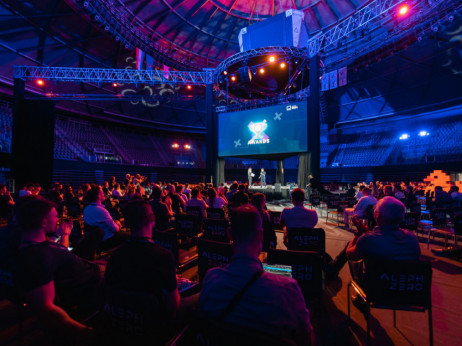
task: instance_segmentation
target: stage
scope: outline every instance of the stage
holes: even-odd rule
[[[266,185],[266,187],[256,186],[250,186],[249,189],[250,192],[255,193],[259,192],[265,194],[267,201],[276,200],[290,199],[290,186],[280,186],[280,184],[276,184],[276,186],[274,185]]]

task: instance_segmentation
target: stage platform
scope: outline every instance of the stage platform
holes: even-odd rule
[[[257,186],[253,186],[249,187],[249,191],[253,193],[258,193],[256,192],[264,193],[267,201],[280,200],[289,200],[290,198],[290,186],[280,186],[268,185],[265,187]]]

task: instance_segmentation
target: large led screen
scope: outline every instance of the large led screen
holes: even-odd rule
[[[238,112],[219,114],[219,127],[218,154],[220,157],[235,156],[247,156],[252,155],[259,156],[272,154],[295,153],[307,151],[307,106],[306,101]]]

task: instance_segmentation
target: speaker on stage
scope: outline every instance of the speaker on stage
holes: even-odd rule
[[[54,102],[47,100],[27,100],[21,99],[17,101],[13,117],[12,161],[12,174],[16,182],[17,189],[21,189],[26,182],[38,183],[43,187],[47,188],[51,186],[52,179],[54,144],[54,133],[55,113]]]
[[[247,67],[249,66],[239,67],[238,71],[241,82],[248,83],[250,83],[252,79],[252,74],[249,67]]]

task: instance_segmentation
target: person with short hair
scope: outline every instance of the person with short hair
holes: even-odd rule
[[[312,331],[309,312],[306,307],[303,295],[297,283],[294,279],[269,273],[263,271],[259,257],[262,247],[263,230],[260,214],[256,208],[250,205],[242,205],[230,211],[230,225],[229,235],[233,242],[234,254],[229,265],[223,268],[213,268],[208,271],[204,279],[199,302],[199,310],[206,314],[209,318],[215,319],[220,318],[231,300],[252,278],[256,279],[247,289],[244,294],[231,311],[223,317],[223,321],[232,325],[239,326],[264,333],[278,339],[289,339],[300,345],[308,345],[312,339]]]
[[[308,209],[304,207],[305,193],[303,189],[299,188],[292,189],[291,197],[292,203],[295,206],[292,208],[286,208],[282,211],[280,219],[280,223],[284,228],[286,234],[287,228],[311,228],[315,227],[318,221],[318,217],[316,211]]]
[[[367,209],[370,205],[374,206],[377,202],[377,199],[371,195],[371,189],[366,187],[362,191],[364,196],[355,204],[353,208],[345,208],[343,212],[345,228],[349,230],[349,217],[353,215],[358,215],[358,217],[363,218],[367,217]]]
[[[160,186],[156,184],[152,185],[152,189],[150,205],[155,216],[156,221],[155,225],[158,230],[162,231],[170,228],[170,220],[173,216],[173,212],[170,210],[166,204],[162,202],[162,190]]]
[[[191,197],[186,204],[186,207],[200,207],[202,215],[202,218],[205,219],[206,217],[206,210],[207,206],[206,202],[202,199],[202,196],[199,188],[198,187],[194,187],[191,191]]]
[[[46,326],[52,329],[54,333],[68,335],[79,340],[88,340],[93,336],[92,329],[72,319],[65,310],[76,305],[82,307],[96,307],[96,294],[101,278],[98,266],[82,259],[70,252],[66,247],[48,240],[47,234],[55,232],[58,219],[56,208],[55,204],[37,196],[29,196],[27,200],[21,201],[16,214],[17,221],[22,232],[22,241],[18,256],[18,269],[17,282],[24,294],[25,299],[37,313]],[[63,222],[56,232],[61,238],[63,244],[67,243],[72,227],[72,222]],[[58,300],[60,306],[56,305]]]

